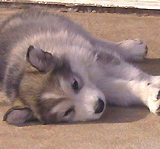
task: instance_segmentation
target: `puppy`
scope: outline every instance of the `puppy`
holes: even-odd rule
[[[13,125],[21,124],[34,119],[37,119],[44,124],[64,122],[68,122],[83,121],[99,119],[103,113],[108,103],[119,105],[144,104],[155,114],[159,112],[160,99],[160,77],[146,74],[128,62],[132,60],[137,61],[142,60],[146,54],[147,50],[147,46],[139,39],[123,41],[119,43],[114,43],[95,38],[86,31],[80,26],[74,23],[67,18],[49,13],[38,11],[27,11],[14,15],[2,23],[0,30],[0,80],[3,86],[7,96],[11,102],[11,107],[4,116],[4,120]]]

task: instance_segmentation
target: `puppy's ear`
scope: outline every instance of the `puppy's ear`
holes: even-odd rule
[[[27,60],[30,64],[41,72],[45,72],[45,73],[50,71],[55,65],[55,60],[56,60],[54,56],[53,58],[53,55],[40,49],[35,48],[32,46],[31,45],[28,49],[27,54]]]
[[[15,107],[13,107],[9,109],[6,113],[3,118],[3,121],[5,121],[9,123],[10,124],[17,125],[22,124],[30,120],[31,120],[35,119],[33,113],[29,108],[25,107],[26,108],[22,107],[24,108],[17,106]]]

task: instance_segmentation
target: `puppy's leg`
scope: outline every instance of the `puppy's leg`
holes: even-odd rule
[[[150,84],[149,85],[147,81],[140,81],[132,80],[130,81],[121,79],[111,78],[105,78],[107,79],[103,79],[97,84],[99,84],[98,87],[102,90],[105,95],[107,102],[113,104],[120,105],[124,105],[139,104],[141,103],[147,106],[151,112],[157,114],[159,111],[160,113],[160,89]]]
[[[121,42],[120,41],[117,45],[122,48],[122,49],[130,54],[129,59],[130,60],[136,61],[140,61],[144,59],[144,58],[147,54],[148,50],[147,45],[144,43],[139,39],[135,39],[133,40],[125,40]]]
[[[104,40],[94,39],[92,42],[93,45],[96,50],[98,49],[99,50],[105,51],[105,52],[110,54],[111,52],[114,55],[120,55],[123,59],[131,61],[139,61],[143,60],[146,55],[147,55],[147,51],[148,49],[146,44],[144,43],[139,39],[131,40],[127,40],[117,43],[105,41]]]

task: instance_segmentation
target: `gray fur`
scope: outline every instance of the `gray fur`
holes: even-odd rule
[[[54,14],[38,11],[28,11],[19,14],[13,15],[1,25],[0,32],[0,80],[3,84],[7,95],[13,104],[11,112],[5,118],[6,121],[13,124],[17,124],[17,122],[25,122],[30,117],[34,118],[32,113],[31,117],[27,111],[22,112],[18,111],[12,113],[17,106],[22,109],[29,108],[34,113],[34,117],[38,118],[42,123],[51,123],[65,121],[84,121],[94,119],[98,119],[103,113],[95,113],[94,108],[100,99],[106,106],[106,103],[111,103],[121,105],[127,105],[137,103],[144,103],[153,113],[157,113],[159,108],[159,101],[158,97],[160,84],[160,77],[156,77],[146,74],[131,64],[126,61],[131,60],[143,60],[146,52],[146,45],[138,39],[123,41],[119,43],[114,43],[95,38],[81,27],[68,19]],[[155,104],[154,100],[158,100]]]

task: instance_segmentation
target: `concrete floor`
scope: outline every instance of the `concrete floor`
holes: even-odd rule
[[[34,123],[30,123],[22,127],[11,126],[1,120],[8,107],[7,99],[1,91],[0,96],[0,149],[39,149],[87,149],[160,149],[160,117],[149,113],[148,109],[144,107],[108,107],[100,120],[86,123],[67,124],[51,125],[42,125],[36,122]],[[149,46],[149,51],[147,59],[142,63],[140,63],[140,67],[145,71],[154,75],[160,75],[160,38],[160,17],[156,16],[146,16],[128,15],[100,13],[83,13],[69,12],[63,14],[80,23],[97,37],[113,41],[119,41],[132,38],[141,38]],[[16,9],[4,8],[0,8],[0,21],[4,20],[8,16],[18,10]]]

